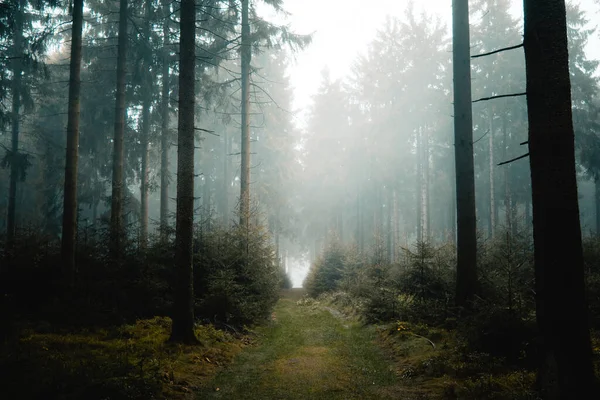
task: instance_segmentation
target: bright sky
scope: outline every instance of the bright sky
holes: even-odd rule
[[[289,71],[295,95],[294,109],[305,109],[310,103],[311,97],[316,91],[320,82],[322,68],[327,66],[330,70],[331,77],[335,79],[347,76],[357,55],[365,51],[368,43],[373,39],[378,28],[382,25],[386,15],[402,17],[409,0],[285,0],[285,9],[292,14],[288,20],[296,32],[304,34],[314,32],[313,41],[310,47],[296,56],[297,62]],[[416,10],[421,10],[425,7],[427,11],[438,13],[450,31],[451,27],[451,8],[452,0],[414,0]],[[593,5],[593,0],[573,0],[580,3],[587,12],[590,20],[600,22],[598,7]],[[598,32],[588,47],[590,56],[600,59],[600,35]],[[522,1],[513,1],[513,12],[520,18],[522,14]],[[303,125],[303,112],[297,115],[297,123]]]

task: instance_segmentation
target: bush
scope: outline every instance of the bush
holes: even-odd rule
[[[194,266],[195,292],[197,297],[196,310],[197,316],[219,323],[240,326],[257,322],[268,317],[279,296],[280,280],[280,269],[276,262],[274,251],[266,231],[257,226],[251,226],[249,233],[237,227],[228,231],[217,229],[197,236]]]
[[[318,297],[320,294],[337,290],[341,282],[344,273],[346,257],[345,250],[341,244],[337,240],[333,240],[328,246],[323,253],[319,257],[311,268],[305,280],[303,285],[307,290],[308,294],[312,297]]]

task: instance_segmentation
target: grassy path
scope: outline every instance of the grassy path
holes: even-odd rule
[[[259,344],[242,352],[231,366],[224,370],[198,394],[198,399],[241,399],[245,400],[288,399],[414,399],[398,381],[391,361],[387,359],[375,342],[376,333],[373,328],[361,326],[355,322],[342,319],[334,311],[318,306],[299,306],[291,295],[280,300],[276,307],[274,321],[258,330]]]

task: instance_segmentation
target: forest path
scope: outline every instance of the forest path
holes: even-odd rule
[[[375,342],[377,334],[373,327],[363,326],[354,320],[347,320],[334,310],[318,305],[296,305],[303,292],[296,290],[286,292],[275,307],[273,321],[257,330],[258,344],[243,351],[230,366],[222,371],[197,394],[199,399],[263,400],[278,399],[416,399],[409,388],[403,387],[394,371],[394,364]]]

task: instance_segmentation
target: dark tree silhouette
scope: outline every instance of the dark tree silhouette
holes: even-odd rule
[[[173,310],[172,316],[173,322],[170,340],[175,342],[190,343],[197,342],[194,331],[193,253],[193,224],[194,202],[194,153],[195,149],[194,136],[195,79],[195,0],[182,0],[181,5],[180,36],[179,110],[178,115],[178,152],[177,175],[177,197],[175,253],[176,275]]]
[[[533,218],[534,254],[537,322],[543,339],[539,380],[544,399],[571,399],[598,398],[592,394],[594,377],[585,292],[581,234],[576,179],[573,129],[565,4],[564,0],[524,0],[524,47],[525,51]]]
[[[470,48],[469,29],[469,13],[468,0],[453,0],[453,58],[454,80],[454,116],[456,183],[457,217],[457,268],[456,305],[464,307],[468,307],[475,295],[477,286],[476,254],[477,241],[476,236],[476,223],[473,147],[471,93]]]

